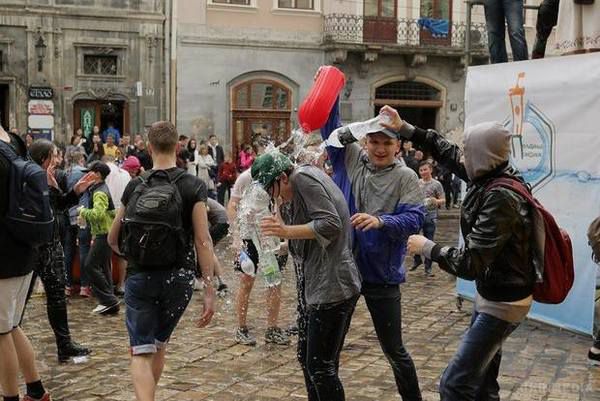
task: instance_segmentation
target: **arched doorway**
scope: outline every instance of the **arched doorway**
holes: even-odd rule
[[[77,129],[81,128],[86,139],[91,140],[91,134],[93,126],[97,125],[102,133],[107,127],[110,122],[121,134],[130,133],[130,127],[128,101],[122,100],[103,99],[89,100],[85,100],[76,100],[73,105],[73,123],[74,133]]]
[[[380,86],[375,89],[374,111],[376,116],[383,105],[389,105],[395,108],[404,119],[415,125],[425,129],[437,129],[437,119],[439,110],[443,105],[441,90],[425,83],[417,81],[394,81]]]
[[[259,138],[270,140],[277,145],[283,142],[289,137],[290,129],[291,106],[292,102],[291,89],[279,82],[272,80],[259,78],[245,81],[236,85],[232,88],[231,106],[232,118],[232,148],[235,157],[243,144],[252,144]]]

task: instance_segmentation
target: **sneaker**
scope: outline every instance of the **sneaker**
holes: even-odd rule
[[[228,292],[228,286],[225,284],[223,283],[219,285],[217,289],[217,294],[220,296],[225,296]]]
[[[600,366],[600,353],[594,353],[590,350],[589,349],[588,355],[588,359],[591,364],[595,366]]]
[[[60,363],[64,363],[69,361],[73,357],[77,357],[89,355],[91,353],[90,349],[86,348],[75,342],[71,340],[71,342],[65,345],[58,348],[58,359]]]
[[[250,333],[248,329],[249,328],[238,328],[235,333],[235,341],[239,344],[241,344],[251,346],[255,346],[256,344],[256,339]]]
[[[201,288],[202,290],[203,285],[201,281],[197,278],[195,278],[194,281],[193,287],[193,291],[200,291]]]
[[[71,297],[72,293],[72,288],[70,286],[66,286],[65,289],[65,296],[67,297]]]
[[[118,300],[115,304],[109,305],[100,305],[102,304],[97,305],[95,309],[91,312],[93,313],[103,315],[114,314],[118,313],[119,309],[119,302]]]
[[[89,286],[85,286],[84,288],[83,285],[80,289],[79,295],[82,297],[86,298],[90,298],[92,296],[91,289]]]
[[[267,329],[265,335],[265,339],[266,343],[270,343],[278,345],[290,345],[290,340],[288,336],[281,328],[277,327],[271,327]]]
[[[435,274],[432,272],[426,272],[425,275],[426,277],[431,278],[435,277]]]
[[[39,399],[34,398],[28,395],[25,395],[23,399],[23,401],[51,401],[51,399],[49,393],[45,393],[43,397]]]

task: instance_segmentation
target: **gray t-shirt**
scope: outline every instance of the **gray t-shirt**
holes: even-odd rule
[[[421,179],[419,180],[419,184],[421,188],[426,199],[430,198],[441,199],[445,198],[443,187],[439,181],[433,178],[427,182]],[[426,211],[428,216],[432,218],[437,218],[438,212],[439,207],[432,202],[425,202]]]
[[[214,226],[220,224],[228,224],[228,218],[226,210],[223,206],[214,199],[208,198],[207,203],[208,210],[207,215],[208,220],[211,226]]]
[[[305,297],[307,305],[321,305],[346,300],[360,293],[361,279],[352,254],[350,217],[348,207],[341,191],[329,176],[319,169],[310,165],[304,165],[296,168],[290,176],[290,181],[294,192],[289,214],[286,223],[294,225],[310,224],[316,235],[316,240],[290,240],[290,251],[303,276],[305,287]]]

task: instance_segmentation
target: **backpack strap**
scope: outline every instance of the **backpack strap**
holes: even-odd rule
[[[486,190],[491,190],[495,188],[500,187],[508,189],[513,191],[520,195],[528,201],[531,205],[536,205],[536,201],[533,197],[530,191],[526,185],[520,181],[514,178],[504,177],[501,177],[494,179],[486,186]]]

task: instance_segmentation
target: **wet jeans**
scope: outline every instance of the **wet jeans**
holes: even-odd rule
[[[508,61],[505,39],[505,20],[508,27],[508,32],[514,61],[524,60],[528,60],[528,53],[525,33],[523,25],[524,21],[523,16],[523,0],[485,0],[485,15],[488,34],[488,43],[491,63],[500,63]]]
[[[363,283],[362,292],[371,316],[380,345],[392,368],[399,393],[404,401],[421,401],[422,399],[414,363],[403,345],[402,336],[401,307],[401,296],[399,286],[381,284]]]
[[[437,218],[429,215],[426,215],[423,225],[423,235],[428,239],[433,241],[436,229]],[[425,273],[432,273],[432,260],[425,258],[425,263],[424,261],[425,269]],[[420,265],[422,261],[421,255],[416,255],[414,258],[414,265]]]
[[[308,401],[345,401],[345,396],[343,387],[338,375],[340,354],[358,298],[358,295],[347,300],[335,303],[323,305],[309,305],[305,308],[301,308],[298,319],[299,336],[298,341],[297,357],[304,373],[308,396]]]
[[[64,255],[62,245],[56,237],[52,242],[39,247],[38,252],[34,266],[34,273],[28,295],[30,297],[35,285],[36,277],[40,277],[44,287],[46,298],[46,303],[48,320],[54,333],[57,346],[59,348],[69,345],[71,341],[68,319],[65,289]]]
[[[488,314],[474,311],[472,317],[471,325],[462,340],[456,353],[443,374],[440,384],[440,393],[441,401],[499,401],[499,385],[497,381],[501,360],[501,348],[503,343],[512,332],[518,327],[519,323],[510,323],[494,317]]]

